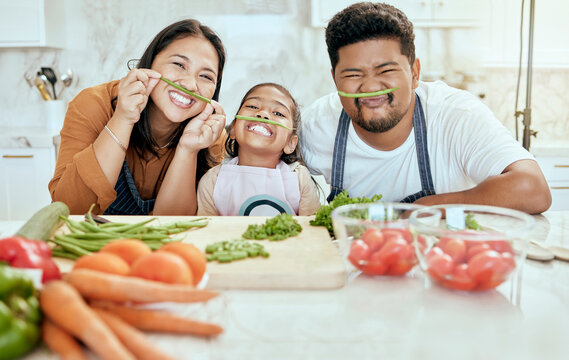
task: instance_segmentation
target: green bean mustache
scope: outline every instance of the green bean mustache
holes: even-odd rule
[[[207,103],[211,103],[211,100],[186,89],[183,87],[163,77],[159,79],[181,91],[191,96],[203,101]]]
[[[271,124],[274,125],[280,126],[288,130],[294,130],[294,128],[290,128],[285,125],[275,121],[267,119],[254,117],[250,117],[246,116],[236,115],[235,118],[241,120],[253,121]]]
[[[382,95],[387,94],[399,89],[399,87],[394,87],[396,88],[391,88],[378,91],[374,92],[364,93],[347,93],[342,91],[338,91],[338,94],[343,97],[354,98],[370,97]]]

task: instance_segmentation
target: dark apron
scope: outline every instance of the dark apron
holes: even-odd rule
[[[114,202],[105,210],[104,215],[148,215],[153,209],[155,203],[155,199],[143,200],[140,195],[135,185],[133,177],[125,160],[115,186],[115,190],[117,194]]]
[[[422,190],[406,197],[399,202],[411,203],[423,197],[435,194],[430,168],[430,163],[427,145],[426,126],[424,114],[419,97],[416,94],[416,101],[413,116],[413,123],[417,156]],[[327,199],[329,203],[338,194],[343,190],[344,165],[349,126],[351,119],[342,108],[335,139],[331,175],[331,191]]]

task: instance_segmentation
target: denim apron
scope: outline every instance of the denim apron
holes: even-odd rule
[[[140,195],[135,185],[133,177],[125,160],[115,186],[115,190],[117,194],[114,202],[105,210],[104,215],[148,215],[153,209],[156,199],[143,200]]]
[[[413,117],[413,123],[417,156],[422,190],[414,194],[410,195],[399,201],[405,203],[411,203],[425,196],[434,195],[435,193],[431,174],[429,156],[427,147],[426,126],[424,114],[419,97],[417,94]],[[327,198],[328,202],[332,201],[335,196],[343,190],[343,182],[346,148],[349,126],[351,120],[345,111],[342,108],[335,139],[332,163],[331,180],[331,192]]]

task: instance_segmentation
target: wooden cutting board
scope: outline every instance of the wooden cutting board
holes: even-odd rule
[[[225,263],[209,262],[207,266],[207,273],[209,277],[207,287],[214,289],[330,289],[343,287],[346,279],[345,266],[337,248],[331,240],[326,228],[311,226],[308,221],[314,218],[300,216],[295,218],[303,228],[302,232],[298,236],[279,241],[262,240],[261,243],[270,254],[269,258],[258,257]],[[208,244],[221,241],[240,238],[250,224],[263,224],[268,217],[220,217],[209,217],[209,223],[205,228],[196,229],[183,233],[177,236],[184,235],[184,242],[193,244],[203,251]],[[127,222],[137,222],[149,217],[141,217],[109,216],[110,221]],[[157,221],[164,224],[180,220],[189,220],[196,217],[160,217]],[[72,263],[62,258],[58,263],[63,271],[69,270]],[[73,216],[77,221],[82,218]]]

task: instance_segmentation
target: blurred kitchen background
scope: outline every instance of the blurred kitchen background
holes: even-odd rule
[[[231,120],[245,91],[258,82],[273,81],[285,85],[303,107],[334,89],[324,38],[324,27],[332,15],[355,1],[336,0],[103,0],[0,0],[0,70],[3,84],[0,90],[0,151],[17,150],[15,159],[22,159],[21,148],[48,147],[41,139],[43,128],[56,135],[63,120],[62,115],[68,102],[84,88],[123,77],[127,72],[127,61],[139,57],[154,35],[170,23],[187,17],[196,18],[216,31],[226,47],[227,57],[220,100]],[[497,118],[516,135],[515,112],[525,109],[527,51],[528,47],[529,0],[389,0],[404,11],[415,25],[417,55],[422,65],[421,78],[427,81],[441,79],[452,85],[472,92],[493,110]],[[531,150],[547,159],[569,157],[569,46],[567,42],[569,2],[556,0],[536,0],[533,54],[532,112],[531,129],[538,132],[531,140]],[[0,162],[0,219],[23,209],[2,210],[4,202],[10,203],[10,192],[17,191],[7,173],[16,169],[22,174],[47,162],[41,179],[51,179],[55,157],[49,155],[47,160],[37,160],[33,166],[26,164],[12,165]],[[44,100],[34,82],[41,68],[52,68],[56,81],[54,85],[59,106]],[[566,181],[560,186],[569,201],[569,178],[552,176],[549,181]],[[517,119],[520,144],[522,137],[522,116]],[[53,98],[52,84],[47,80],[45,88]],[[520,69],[520,45],[523,49]],[[516,108],[516,92],[520,99]],[[522,9],[524,22],[521,29]]]

